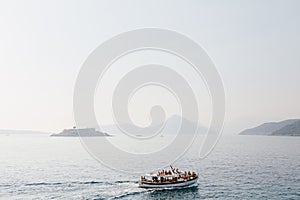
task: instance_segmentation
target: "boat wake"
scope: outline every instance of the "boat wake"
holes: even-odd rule
[[[166,188],[148,188],[150,189],[138,188],[133,189],[129,192],[128,192],[115,196],[109,199],[130,199],[130,197],[135,196],[141,196],[139,195],[146,196],[168,196],[168,193],[175,191],[178,192],[188,192],[192,190],[198,190],[198,185],[199,184],[195,183],[194,184],[177,188],[179,187],[173,188],[168,187]],[[136,186],[137,188],[137,185]]]
[[[50,198],[50,196],[46,195],[48,191],[52,191],[54,197],[59,198],[61,191],[64,191],[64,197],[74,197],[74,191],[82,191],[82,196],[87,199],[133,199],[143,197],[150,197],[154,195],[158,195],[162,196],[171,194],[170,190],[178,191],[181,190],[185,190],[189,188],[197,187],[197,184],[186,186],[179,188],[156,188],[146,189],[138,187],[138,181],[122,180],[107,182],[95,181],[82,181],[60,182],[34,182],[28,183],[10,184],[0,185],[0,188],[19,188],[18,190],[20,195],[33,195],[32,192],[39,191],[41,195],[45,193],[45,197]]]
[[[6,184],[0,185],[0,189],[2,187],[22,186],[47,186],[64,185],[92,185],[96,184],[101,185],[101,184],[110,185],[126,183],[133,183],[137,184],[139,182],[137,181],[122,181],[108,182],[90,181],[80,182],[82,181],[74,181],[70,182],[35,182],[31,183],[17,184]]]

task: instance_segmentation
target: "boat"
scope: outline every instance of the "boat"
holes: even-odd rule
[[[164,170],[160,171],[157,173],[152,173],[141,176],[139,183],[139,187],[142,188],[162,188],[166,189],[171,188],[179,188],[196,185],[197,187],[197,183],[198,177],[197,173],[188,171],[179,171],[178,169],[174,169],[171,165],[171,170],[166,171]]]

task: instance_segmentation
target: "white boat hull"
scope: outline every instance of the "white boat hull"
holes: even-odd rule
[[[197,178],[190,180],[183,181],[172,183],[141,183],[140,182],[139,187],[144,188],[179,188],[189,186],[195,184],[197,184],[198,176]]]

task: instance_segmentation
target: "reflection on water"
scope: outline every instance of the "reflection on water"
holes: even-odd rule
[[[141,197],[144,199],[196,199],[194,198],[198,197],[198,187],[196,186],[192,187],[191,187],[179,189],[174,189],[158,190],[154,190],[154,191],[147,194],[142,195]]]

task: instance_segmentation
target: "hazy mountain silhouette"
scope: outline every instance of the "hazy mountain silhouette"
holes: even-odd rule
[[[282,136],[300,136],[300,120],[297,120],[297,121],[291,124],[285,126],[278,130],[274,131],[271,135]]]
[[[182,117],[177,115],[173,115],[166,121],[166,125],[163,129],[162,133],[165,134],[176,134],[181,122],[181,131],[182,129],[186,135],[186,133],[193,134],[194,132],[194,127],[198,127],[197,135],[198,134],[205,134],[207,130],[208,129],[204,127],[193,122]],[[101,127],[101,131],[103,131],[107,132],[111,134],[117,134],[121,133],[121,132],[116,125],[107,125]],[[143,132],[138,134],[152,133],[160,127],[162,126],[160,125],[156,125],[158,126],[151,126],[143,129]],[[134,126],[130,124],[124,124],[121,126],[126,128],[125,129],[130,131],[131,129],[134,133],[135,126]]]
[[[247,129],[241,132],[240,135],[273,135],[273,133],[283,128],[296,122],[297,121],[299,121],[299,119],[288,119],[290,120],[286,120],[278,122],[271,122],[265,123],[253,128]]]

